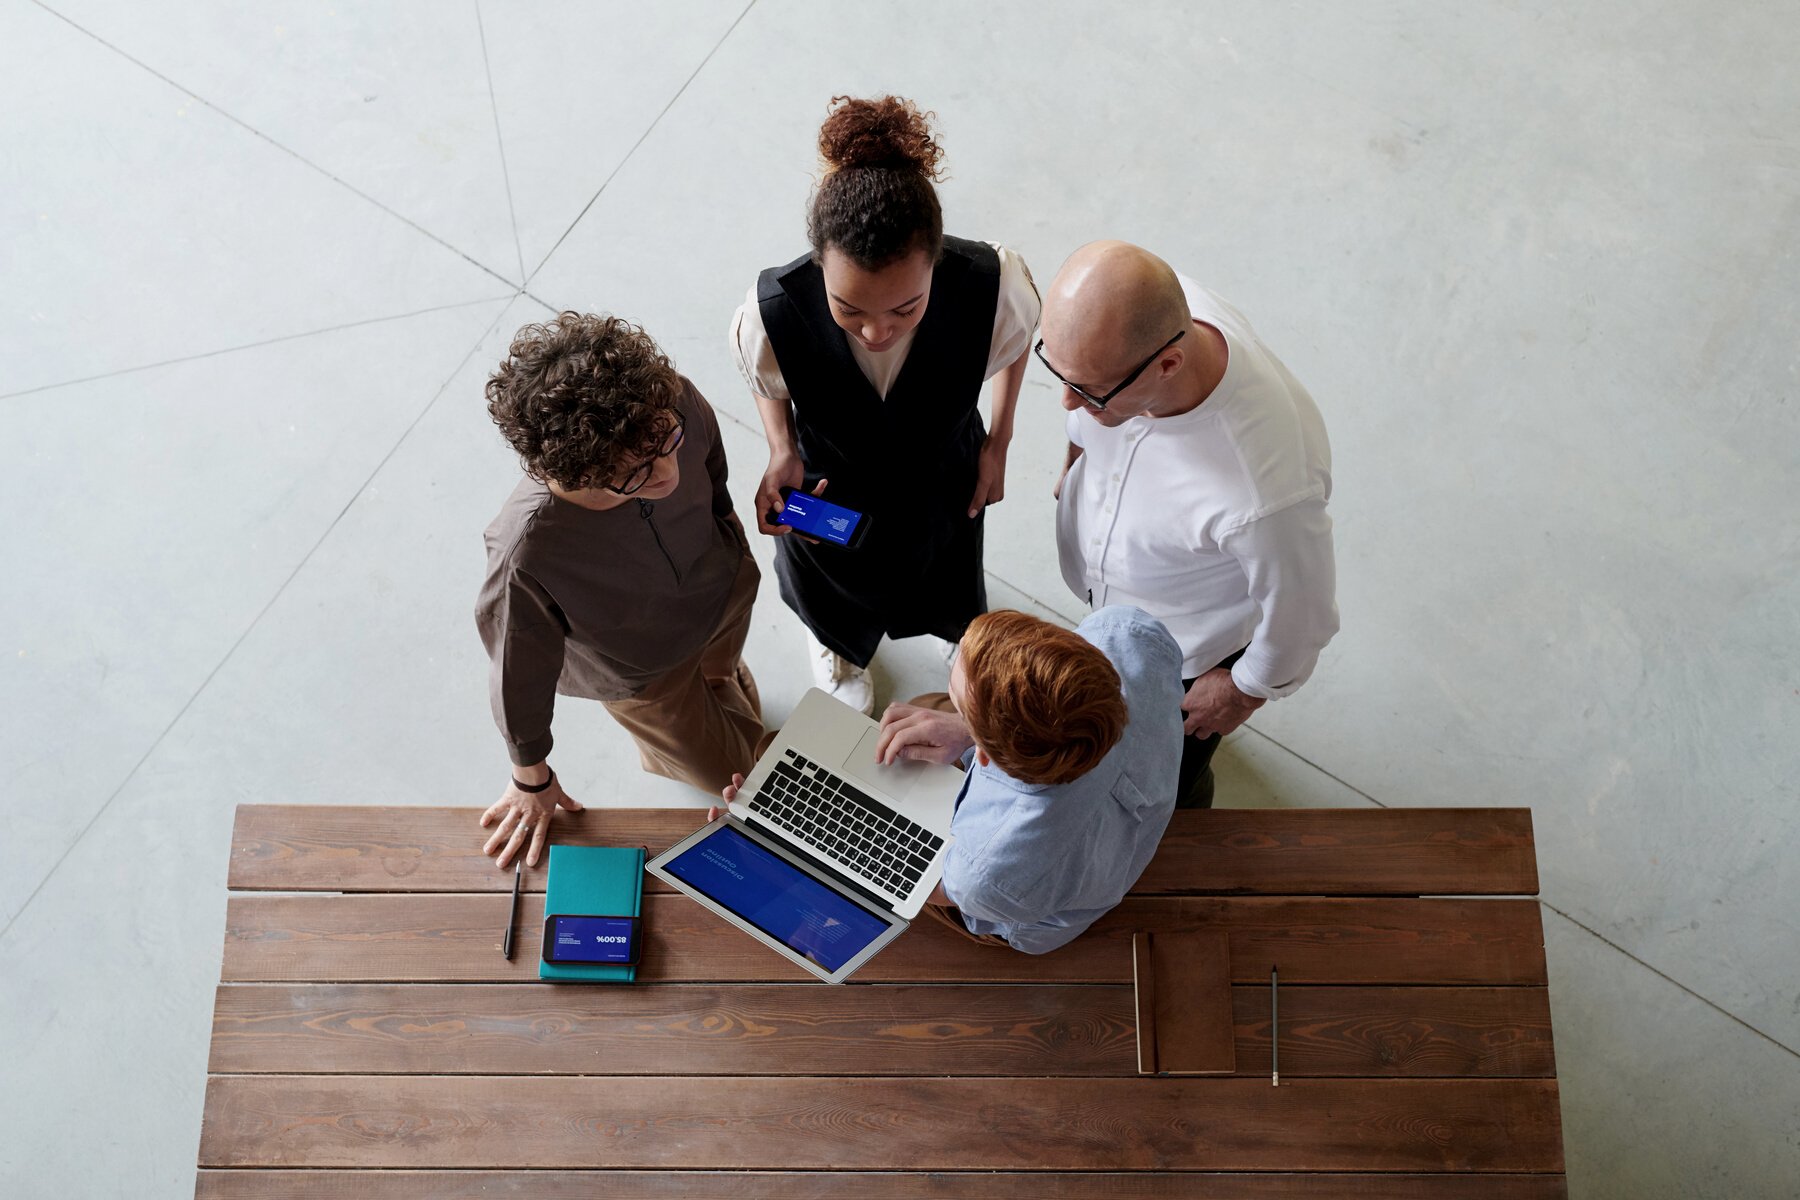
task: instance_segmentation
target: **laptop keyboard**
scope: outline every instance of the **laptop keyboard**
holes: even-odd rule
[[[841,865],[893,895],[905,897],[926,871],[931,857],[943,844],[944,840],[822,767],[787,748],[750,806],[760,815],[826,852]]]

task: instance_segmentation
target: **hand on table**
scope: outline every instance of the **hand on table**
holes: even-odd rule
[[[1216,734],[1228,734],[1243,724],[1253,712],[1264,704],[1265,700],[1242,693],[1235,684],[1229,668],[1216,668],[1201,675],[1183,698],[1184,731],[1187,735],[1203,738]]]
[[[525,865],[536,868],[547,839],[551,821],[559,807],[575,813],[585,808],[563,790],[559,780],[552,776],[546,790],[536,793],[525,792],[510,782],[501,798],[484,813],[479,824],[483,829],[498,820],[498,827],[483,847],[483,853],[496,855],[496,865],[503,869],[510,864],[529,834],[530,840]]]
[[[888,705],[881,719],[881,732],[875,750],[876,761],[888,765],[901,761],[924,761],[954,766],[975,742],[960,714],[943,712],[901,703]]]

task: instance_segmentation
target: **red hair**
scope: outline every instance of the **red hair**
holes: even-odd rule
[[[1018,611],[1000,610],[978,616],[963,635],[959,657],[963,668],[966,708],[963,715],[977,741],[996,767],[1022,782],[1044,785],[1068,783],[1094,768],[1121,738],[1128,719],[1120,677],[1103,652],[1074,632]]]

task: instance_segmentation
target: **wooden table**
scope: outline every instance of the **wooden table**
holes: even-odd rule
[[[644,960],[636,986],[552,986],[537,983],[544,874],[528,872],[511,963],[498,952],[512,878],[479,855],[478,809],[240,806],[234,831],[222,976],[216,1000],[196,1195],[207,1198],[722,1197],[1222,1197],[1545,1198],[1566,1196],[1541,921],[1529,811],[1524,809],[1179,811],[1155,860],[1126,901],[1071,945],[1041,958],[972,943],[922,920],[843,987],[823,985],[654,879],[646,879]],[[1131,943],[1136,931],[1223,930],[1230,949],[1236,1075],[1178,1078],[1138,1076]],[[666,848],[700,823],[698,810],[595,810],[557,819],[559,841]],[[1269,964],[1281,968],[1280,1088],[1270,1086]]]

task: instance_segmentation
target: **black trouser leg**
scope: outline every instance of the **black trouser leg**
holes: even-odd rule
[[[1184,736],[1178,782],[1176,808],[1212,808],[1214,793],[1214,778],[1210,763],[1222,739],[1219,734],[1206,737]],[[1228,668],[1239,659],[1244,651],[1240,650],[1227,657],[1217,667]],[[1184,695],[1193,685],[1198,677],[1183,680]]]
[[[1220,735],[1216,734],[1203,738],[1185,735],[1183,739],[1176,804],[1177,808],[1208,808],[1212,806],[1214,791],[1214,778],[1210,762],[1221,740]],[[1191,687],[1194,680],[1187,680],[1184,687]]]

